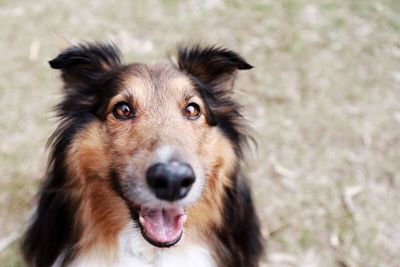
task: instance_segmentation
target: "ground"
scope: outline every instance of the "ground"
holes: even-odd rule
[[[295,266],[396,267],[400,261],[400,6],[399,0],[365,1],[326,0],[238,1],[205,0],[171,1],[108,1],[48,0],[22,1],[0,0],[0,49],[1,53],[0,82],[0,260],[2,267],[23,266],[17,249],[19,237],[33,205],[33,200],[46,165],[45,143],[55,126],[52,108],[60,98],[60,83],[57,72],[49,68],[47,61],[58,53],[57,45],[62,38],[73,43],[84,40],[111,40],[121,47],[127,62],[136,61],[154,62],[173,54],[177,43],[196,42],[226,46],[242,54],[256,68],[241,74],[237,83],[236,95],[247,108],[247,116],[259,145],[248,156],[247,172],[251,180],[257,207],[269,247],[262,266],[280,267]]]

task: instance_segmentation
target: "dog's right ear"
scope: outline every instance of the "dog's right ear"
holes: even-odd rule
[[[230,91],[233,87],[237,71],[250,69],[253,67],[243,59],[240,55],[233,51],[224,48],[212,46],[206,47],[202,47],[198,45],[182,47],[178,47],[178,66],[180,70],[192,75],[207,85],[211,90],[223,92],[224,91]]]
[[[62,72],[62,77],[65,83],[66,87],[74,88],[76,87],[81,88],[85,88],[95,84],[106,73],[121,66],[120,51],[113,44],[105,43],[96,43],[90,44],[73,46],[65,50],[54,59],[48,62],[53,69],[60,69]]]

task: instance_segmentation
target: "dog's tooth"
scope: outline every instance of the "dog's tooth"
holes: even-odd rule
[[[144,225],[145,221],[143,217],[141,216],[139,216],[139,221],[141,225]]]
[[[187,219],[187,215],[185,213],[182,217],[182,219],[183,225],[185,223]]]

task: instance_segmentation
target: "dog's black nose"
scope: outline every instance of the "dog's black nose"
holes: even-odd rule
[[[195,181],[195,176],[193,170],[190,165],[174,161],[174,162],[165,164],[163,163],[158,163],[153,165],[148,168],[146,175],[148,184],[158,198],[165,200],[172,201],[183,198],[187,195],[190,190],[192,185]]]

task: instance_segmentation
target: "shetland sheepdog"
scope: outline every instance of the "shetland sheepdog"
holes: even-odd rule
[[[146,266],[169,267],[214,267],[257,267],[263,249],[263,242],[248,183],[240,169],[244,146],[248,139],[247,128],[241,112],[241,106],[232,98],[232,90],[238,71],[253,68],[241,56],[231,50],[214,46],[204,47],[197,45],[179,47],[176,61],[153,64],[123,64],[119,50],[111,43],[86,43],[68,48],[48,63],[52,68],[60,70],[64,86],[62,101],[56,107],[59,124],[49,141],[50,153],[47,171],[39,193],[37,205],[22,241],[22,253],[29,267],[141,267]]]

